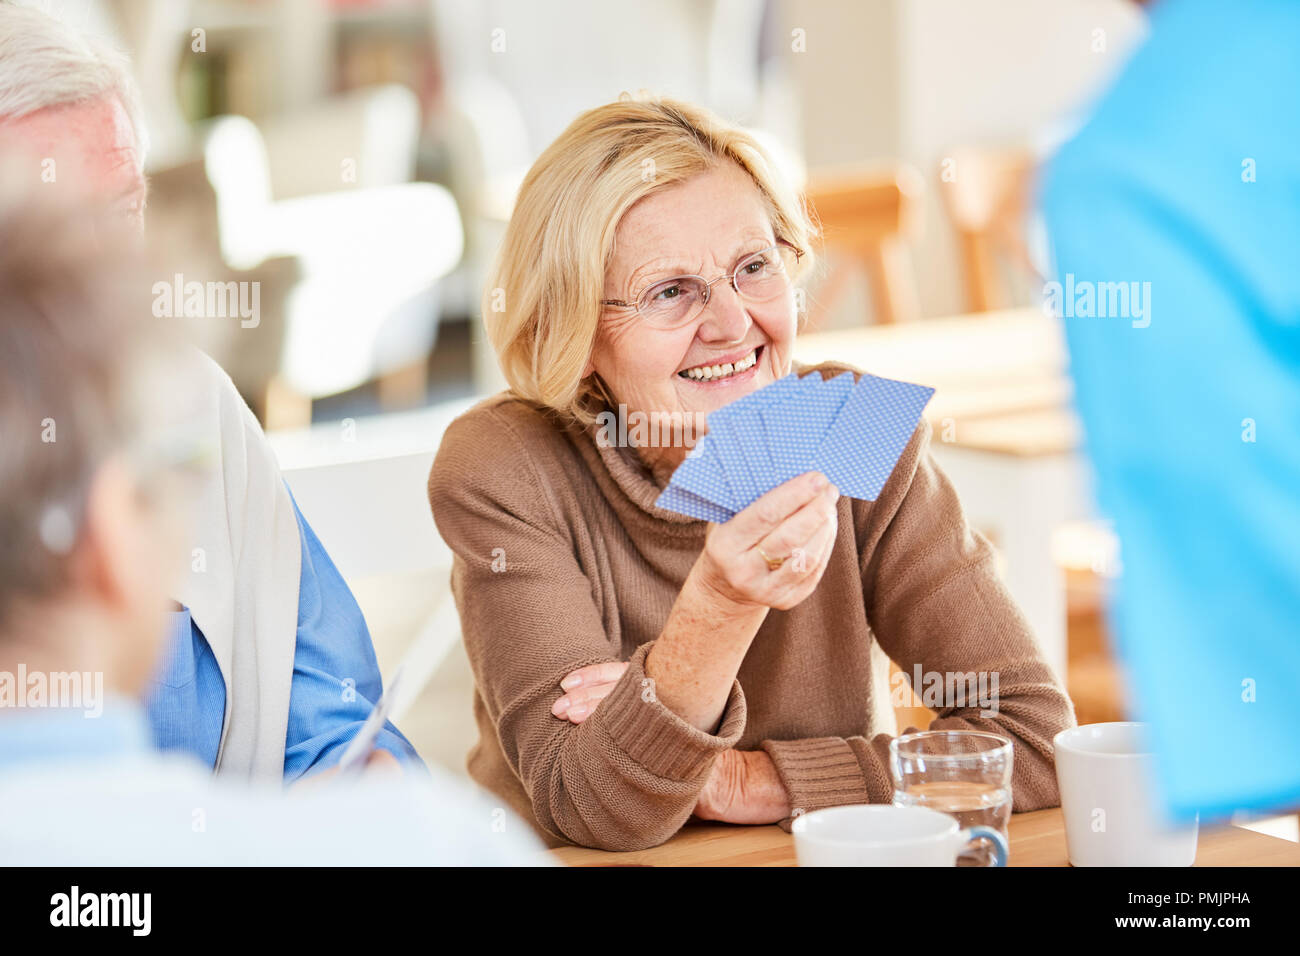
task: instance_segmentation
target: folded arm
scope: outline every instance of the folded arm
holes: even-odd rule
[[[547,481],[514,442],[494,453],[461,432],[474,426],[463,421],[450,426],[429,479],[430,503],[440,532],[454,552],[452,586],[479,695],[495,725],[504,756],[527,792],[538,825],[554,836],[597,849],[628,850],[656,845],[671,837],[690,816],[716,757],[739,741],[745,722],[745,701],[738,682],[730,680],[715,709],[700,719],[707,731],[664,705],[644,663],[658,642],[641,644],[599,708],[579,725],[557,718],[552,709],[564,693],[559,684],[568,674],[587,665],[621,660],[620,641],[608,632],[593,595],[593,587],[575,555],[575,543],[546,497]],[[500,454],[501,461],[483,461],[484,454]]]

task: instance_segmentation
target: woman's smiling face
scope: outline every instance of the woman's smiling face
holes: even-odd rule
[[[616,401],[631,413],[705,415],[780,378],[788,371],[797,322],[792,286],[772,301],[742,301],[733,286],[726,280],[714,283],[708,304],[690,323],[673,330],[655,328],[633,309],[605,307],[588,369],[599,375]],[[776,239],[765,202],[750,176],[735,163],[723,163],[686,181],[647,196],[626,213],[617,227],[614,253],[608,267],[602,298],[634,302],[642,291],[662,279],[692,274],[711,279],[732,273],[741,259],[775,245]],[[641,448],[649,465],[676,467],[689,448]],[[703,379],[682,374],[694,368],[733,365],[733,371]]]

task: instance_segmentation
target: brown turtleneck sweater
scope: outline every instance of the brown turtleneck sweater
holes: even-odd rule
[[[455,555],[451,582],[476,683],[475,713],[481,736],[467,760],[471,776],[535,826],[549,845],[575,844],[613,850],[645,848],[668,840],[690,816],[717,754],[729,748],[767,751],[798,810],[892,799],[887,747],[894,722],[889,700],[879,700],[881,649],[911,678],[917,665],[926,673],[997,672],[997,715],[982,717],[979,705],[942,707],[931,729],[973,729],[1000,733],[1014,740],[1013,809],[1025,811],[1058,804],[1051,745],[1054,733],[1075,723],[1072,706],[1038,648],[1029,627],[998,578],[989,542],[968,528],[953,488],[928,455],[929,426],[919,425],[876,502],[840,498],[838,542],[814,594],[791,611],[769,611],[742,664],[716,736],[697,730],[645,691],[643,663],[703,545],[707,523],[654,507],[660,488],[631,449],[598,446],[594,431],[559,427],[537,407],[504,392],[477,405],[450,425],[434,463],[428,488],[435,524]],[[581,666],[615,659],[631,664],[614,689],[579,726],[551,715],[564,676]],[[826,376],[846,367],[828,363],[815,368]]]

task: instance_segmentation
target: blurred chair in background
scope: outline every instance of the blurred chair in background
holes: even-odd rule
[[[965,146],[951,150],[939,166],[939,193],[958,239],[967,311],[976,315],[1012,308],[1040,298],[1044,279],[1036,265],[1029,232],[1036,219],[1033,198],[1037,161],[1035,151],[1025,146]],[[1119,568],[1111,556],[1118,546],[1108,522],[1080,518],[1060,524],[1052,533],[1052,560],[1065,585],[1068,649],[1067,685],[1081,723],[1125,720],[1121,679],[1106,633],[1103,598]]]
[[[1062,522],[1053,533],[1051,545],[1053,562],[1064,577],[1067,597],[1068,645],[1067,686],[1080,724],[1132,720],[1133,708],[1127,699],[1104,609],[1119,584],[1121,568],[1118,539],[1110,522],[1093,519]]]
[[[824,281],[814,290],[807,325],[809,332],[818,328],[844,290],[855,266],[868,275],[874,321],[883,324],[911,321],[920,317],[917,287],[908,244],[917,234],[924,186],[921,175],[911,167],[902,164],[883,170],[858,170],[826,173],[809,180],[805,198],[822,230],[822,245],[830,265]]]
[[[214,322],[204,318],[175,318],[184,325],[187,337],[215,359],[229,373],[237,389],[261,421],[265,421],[269,398],[280,372],[285,328],[284,317],[288,294],[302,276],[296,260],[291,257],[272,257],[247,270],[232,269],[223,262],[218,237],[216,198],[200,158],[155,170],[149,177],[150,230],[167,237],[166,246],[177,258],[177,265],[220,282],[235,281],[257,282],[260,287],[260,318],[255,328],[229,322]]]
[[[460,266],[444,282],[447,310],[469,316],[477,330],[477,317],[492,258],[508,223],[516,194],[534,156],[519,102],[503,82],[484,70],[451,79],[445,92],[446,107],[439,116],[431,138],[437,142],[438,159],[444,180],[453,193],[463,218],[465,246]],[[471,355],[473,381],[480,392],[490,393],[506,386],[490,348],[480,347],[481,339]]]
[[[940,167],[940,195],[959,240],[967,311],[977,313],[1013,307],[1023,303],[1023,296],[1016,294],[1009,272],[1024,280],[1031,277],[1040,288],[1043,280],[1034,265],[1025,234],[1030,213],[1035,163],[1031,150],[1018,147],[964,147],[953,151]]]
[[[436,282],[457,266],[464,246],[461,219],[452,195],[440,185],[411,182],[420,115],[414,95],[402,87],[388,86],[357,92],[259,127],[245,117],[229,116],[213,121],[204,145],[205,168],[216,194],[221,246],[226,264],[243,269],[277,256],[292,255],[300,261],[304,277],[289,294],[286,306],[283,361],[267,412],[269,428],[308,424],[311,400],[353,388],[379,377],[381,395],[391,405],[416,404],[424,397],[424,363],[435,342],[438,315]]]
[[[376,649],[389,687],[399,671],[404,675],[389,717],[395,723],[403,718],[460,637],[459,619],[447,585],[453,557],[433,525],[428,504],[418,495],[405,492],[425,485],[436,449],[448,424],[478,400],[472,397],[420,409],[377,417],[358,430],[353,441],[339,442],[338,423],[322,422],[308,429],[280,430],[270,440],[298,507],[313,517],[313,528],[349,585],[382,595],[386,607],[377,610],[382,618],[401,606],[401,638]],[[456,754],[457,765],[473,740]],[[401,493],[375,494],[377,488]]]

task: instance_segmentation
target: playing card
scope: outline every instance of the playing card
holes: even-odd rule
[[[812,461],[826,431],[851,391],[853,384],[853,373],[844,373],[826,382],[818,372],[804,375],[795,388],[785,393],[781,399],[765,407],[761,414],[773,469],[770,478],[771,488],[813,469]]]
[[[662,492],[655,503],[657,507],[683,514],[698,519],[720,523],[728,521],[734,514],[728,509],[688,491],[671,482]]]
[[[705,520],[723,522],[778,485],[810,470],[822,471],[847,496],[874,501],[893,469],[933,392],[932,388],[863,374],[857,381],[853,372],[845,372],[827,381],[815,372],[799,377],[793,373],[710,414],[708,432],[675,473],[657,502],[659,506]]]
[[[726,480],[714,438],[706,433],[700,439],[687,457],[671,476],[670,487],[675,486],[697,497],[713,503],[733,513],[736,509],[734,497]]]
[[[759,439],[750,449],[751,471],[758,474],[760,495],[782,483],[775,479],[776,469],[776,453],[769,433],[765,416],[768,408],[786,401],[802,387],[802,381],[796,373],[792,373],[754,394],[751,427],[759,435]]]
[[[759,455],[763,443],[756,409],[734,403],[710,415],[709,434],[714,438],[724,473],[736,510],[741,510],[763,494],[762,484],[766,470]]]
[[[735,467],[728,469],[729,478],[732,471],[739,473],[730,482],[735,498],[733,505],[738,511],[775,486],[771,479],[773,469],[769,446],[762,417],[762,410],[799,386],[800,380],[797,374],[793,373],[716,411],[710,417],[710,433],[717,432],[719,444],[727,446],[725,459]],[[737,484],[744,488],[743,495],[737,489]]]
[[[812,468],[823,472],[844,495],[867,500],[875,500],[914,431],[925,406],[934,392],[933,388],[863,374],[825,434],[812,460]]]

